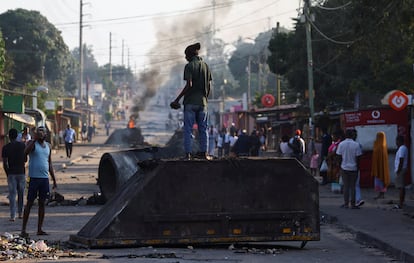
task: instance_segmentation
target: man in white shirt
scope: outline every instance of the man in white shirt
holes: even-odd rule
[[[351,197],[351,209],[359,209],[359,206],[356,206],[356,200],[355,191],[356,181],[358,176],[359,158],[362,154],[360,144],[353,140],[354,135],[354,131],[350,129],[346,131],[346,139],[339,144],[336,153],[338,155],[341,157],[341,169],[340,173],[342,177],[344,185],[343,193],[344,195],[344,203],[341,207],[345,208],[349,208],[349,197]]]
[[[405,176],[407,172],[408,168],[408,149],[404,144],[404,136],[400,135],[398,135],[396,139],[396,143],[398,147],[398,149],[395,156],[394,167],[394,171],[396,175],[395,181],[395,185],[399,190],[399,204],[394,206],[394,208],[399,209],[401,209],[403,205],[405,197]]]

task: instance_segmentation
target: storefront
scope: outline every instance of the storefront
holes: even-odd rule
[[[386,135],[386,138],[388,150],[390,174],[391,178],[391,183],[394,183],[395,177],[393,170],[394,170],[394,163],[395,153],[397,149],[396,140],[397,135],[403,135],[407,146],[410,149],[411,142],[410,137],[410,126],[409,128],[410,119],[408,107],[400,111],[396,111],[387,106],[343,113],[340,117],[342,126],[344,130],[353,128],[357,130],[358,134],[357,141],[362,145],[363,155],[360,161],[360,168],[361,178],[360,183],[361,187],[373,187],[373,179],[371,176],[371,160],[373,147],[377,132],[383,131]],[[407,173],[406,183],[410,183],[411,179],[410,173]]]

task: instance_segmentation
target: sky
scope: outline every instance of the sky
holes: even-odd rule
[[[282,27],[292,29],[293,25],[292,18],[297,18],[303,4],[301,0],[152,0],[148,1],[138,0],[83,0],[83,43],[92,47],[93,53],[99,65],[107,64],[110,58],[109,51],[111,45],[111,63],[115,65],[125,65],[136,71],[144,70],[151,62],[151,57],[173,56],[171,52],[165,52],[174,49],[174,55],[184,58],[183,53],[186,46],[195,42],[203,42],[196,36],[195,32],[202,32],[209,26],[216,29],[215,37],[221,39],[226,43],[233,43],[240,37],[245,39],[254,38],[261,32],[271,29],[278,21]],[[0,14],[10,9],[21,8],[38,11],[61,31],[63,39],[71,50],[79,45],[80,0],[0,0]]]

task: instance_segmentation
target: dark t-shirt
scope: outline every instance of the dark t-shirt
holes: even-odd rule
[[[194,56],[189,63],[185,66],[184,73],[184,80],[192,80],[192,86],[185,95],[183,103],[184,105],[189,104],[199,105],[206,106],[207,104],[207,99],[209,92],[209,83],[212,79],[211,73],[209,69],[207,64],[198,56]]]
[[[24,155],[25,144],[21,142],[13,141],[15,142],[11,142],[3,147],[2,152],[2,157],[3,159],[7,158],[9,166],[8,173],[9,174],[24,174],[25,172],[25,153]]]

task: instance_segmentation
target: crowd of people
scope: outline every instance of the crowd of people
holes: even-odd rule
[[[321,186],[331,182],[333,188],[338,186],[343,195],[343,203],[341,207],[346,208],[359,209],[365,202],[361,196],[360,181],[360,159],[363,154],[362,146],[358,141],[358,134],[355,129],[339,130],[335,131],[332,136],[328,134],[326,129],[322,129],[320,153],[314,148],[310,158],[309,167],[312,175],[316,176],[318,171],[322,179]],[[400,135],[396,137],[397,150],[395,156],[394,163],[394,167],[389,167],[388,155],[389,149],[387,146],[386,135],[383,131],[378,131],[372,147],[372,154],[370,174],[374,185],[374,189],[377,194],[374,199],[383,199],[387,190],[391,183],[391,179],[390,171],[394,172],[395,178],[394,185],[399,191],[399,202],[393,208],[400,209],[404,205],[405,197],[405,179],[408,168],[408,149],[404,142],[404,136]],[[300,158],[293,153],[292,138],[283,136],[280,145],[280,150],[283,156],[287,156]],[[297,136],[298,132],[294,135]]]

